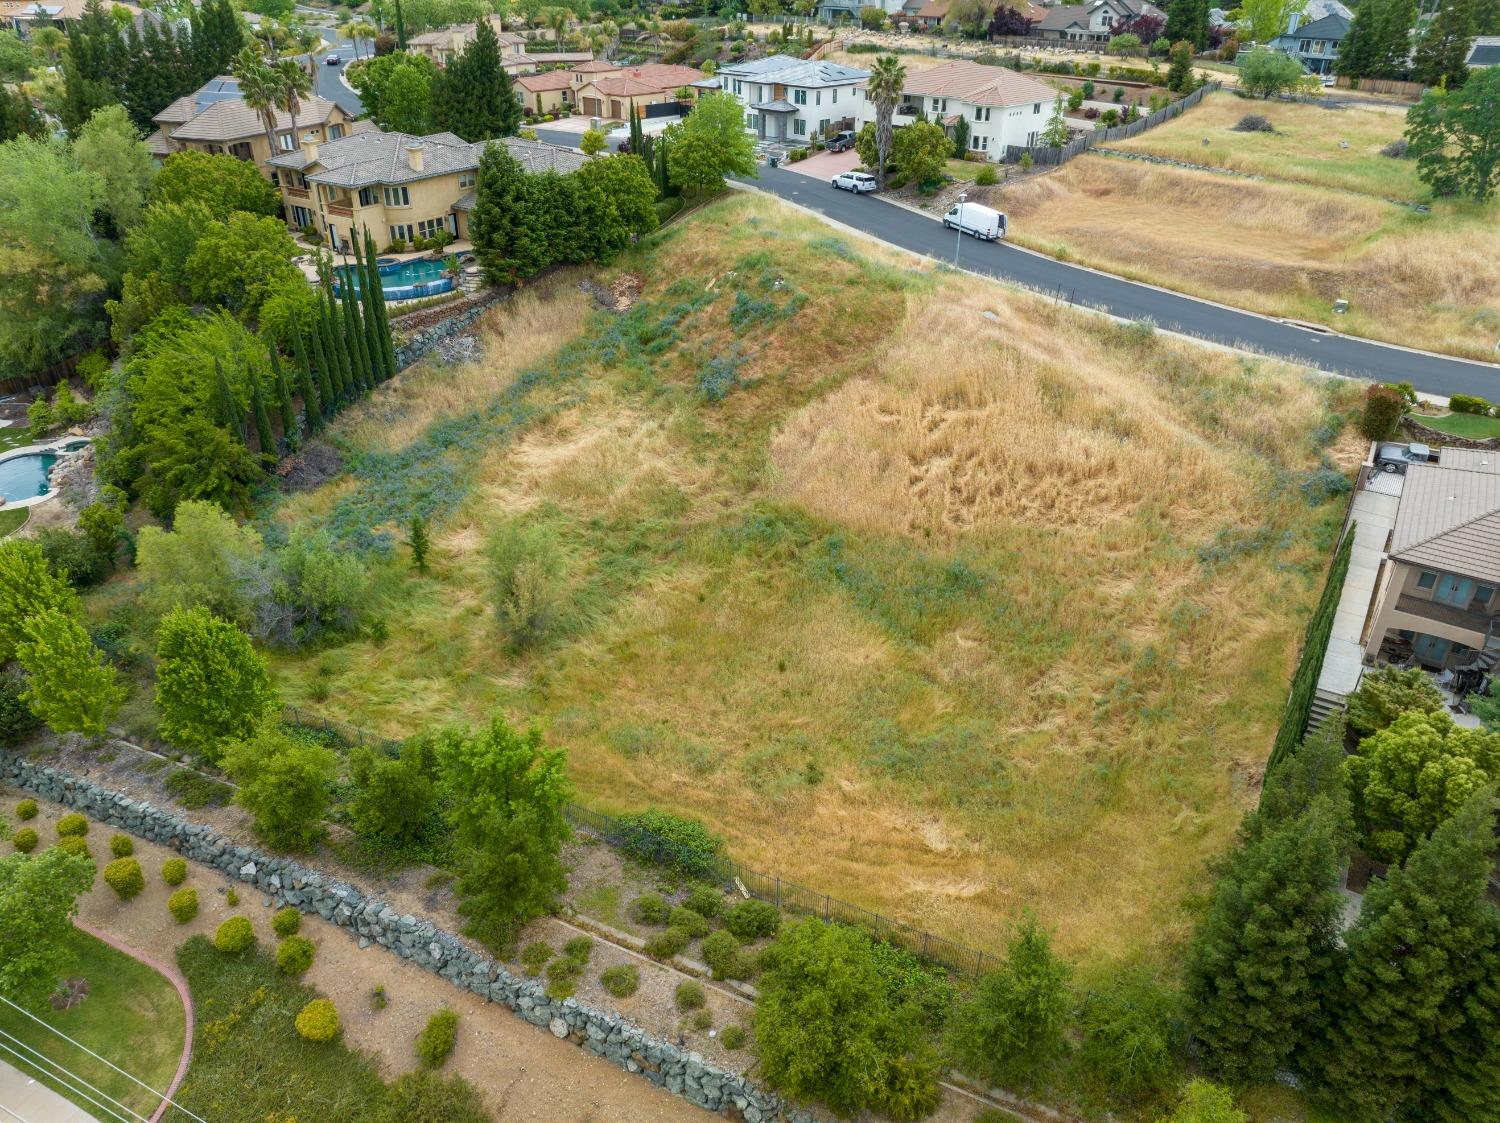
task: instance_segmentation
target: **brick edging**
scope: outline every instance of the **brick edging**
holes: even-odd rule
[[[690,1051],[649,1033],[615,1013],[581,1004],[574,998],[556,1001],[535,981],[514,976],[501,964],[467,948],[456,936],[413,914],[399,915],[386,902],[312,868],[228,841],[207,826],[188,822],[154,806],[56,768],[33,763],[12,752],[0,751],[0,779],[159,845],[255,887],[258,892],[345,928],[365,946],[373,943],[485,999],[505,1006],[522,1018],[706,1110],[749,1123],[815,1123],[813,1114]]]

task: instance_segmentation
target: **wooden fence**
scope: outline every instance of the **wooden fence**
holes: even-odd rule
[[[1338,75],[1336,79],[1336,87],[1362,92],[1397,95],[1415,99],[1421,97],[1426,88],[1423,83],[1397,80],[1366,78],[1354,80],[1344,75]]]
[[[1093,130],[1060,147],[1040,146],[1007,146],[1002,162],[1013,164],[1029,154],[1034,165],[1058,167],[1095,146],[1135,137],[1147,130],[1174,118],[1197,104],[1208,94],[1222,88],[1220,82],[1211,82],[1158,111],[1129,124]]]

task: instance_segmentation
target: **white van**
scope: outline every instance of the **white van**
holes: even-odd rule
[[[964,202],[950,209],[944,217],[944,225],[951,229],[960,230],[983,240],[996,240],[1005,236],[1007,231],[1007,219],[1005,214],[981,204]]]

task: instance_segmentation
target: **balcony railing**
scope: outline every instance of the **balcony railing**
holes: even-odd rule
[[[1400,596],[1395,606],[1397,611],[1412,616],[1423,618],[1450,626],[1484,634],[1489,634],[1492,618],[1491,613],[1452,606],[1440,602],[1409,596]]]
[[[310,198],[308,189],[292,186],[285,186],[284,190],[289,197],[305,199]]]
[[[353,209],[349,205],[331,202],[326,204],[326,209],[329,214],[342,217],[353,217]]]

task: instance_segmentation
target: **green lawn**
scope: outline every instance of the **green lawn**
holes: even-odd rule
[[[11,426],[0,429],[0,454],[11,449],[23,446],[30,443],[29,429],[25,426]]]
[[[21,508],[0,509],[0,537],[3,537],[17,530],[26,523],[30,508]]]
[[[184,1036],[184,1009],[174,987],[160,974],[92,937],[75,930],[70,942],[78,961],[67,977],[87,978],[91,989],[85,999],[71,1010],[56,1011],[48,1007],[38,1015],[51,1026],[128,1072],[152,1088],[165,1091],[177,1067]],[[12,1035],[134,1111],[148,1116],[161,1102],[150,1093],[10,1007],[0,1008],[0,1031]],[[27,1071],[100,1118],[102,1111],[48,1075]],[[7,1062],[19,1068],[25,1067],[17,1057],[6,1053]]]
[[[1454,413],[1435,417],[1414,415],[1414,419],[1423,425],[1454,436],[1472,439],[1479,439],[1500,436],[1500,418],[1468,414]]]

